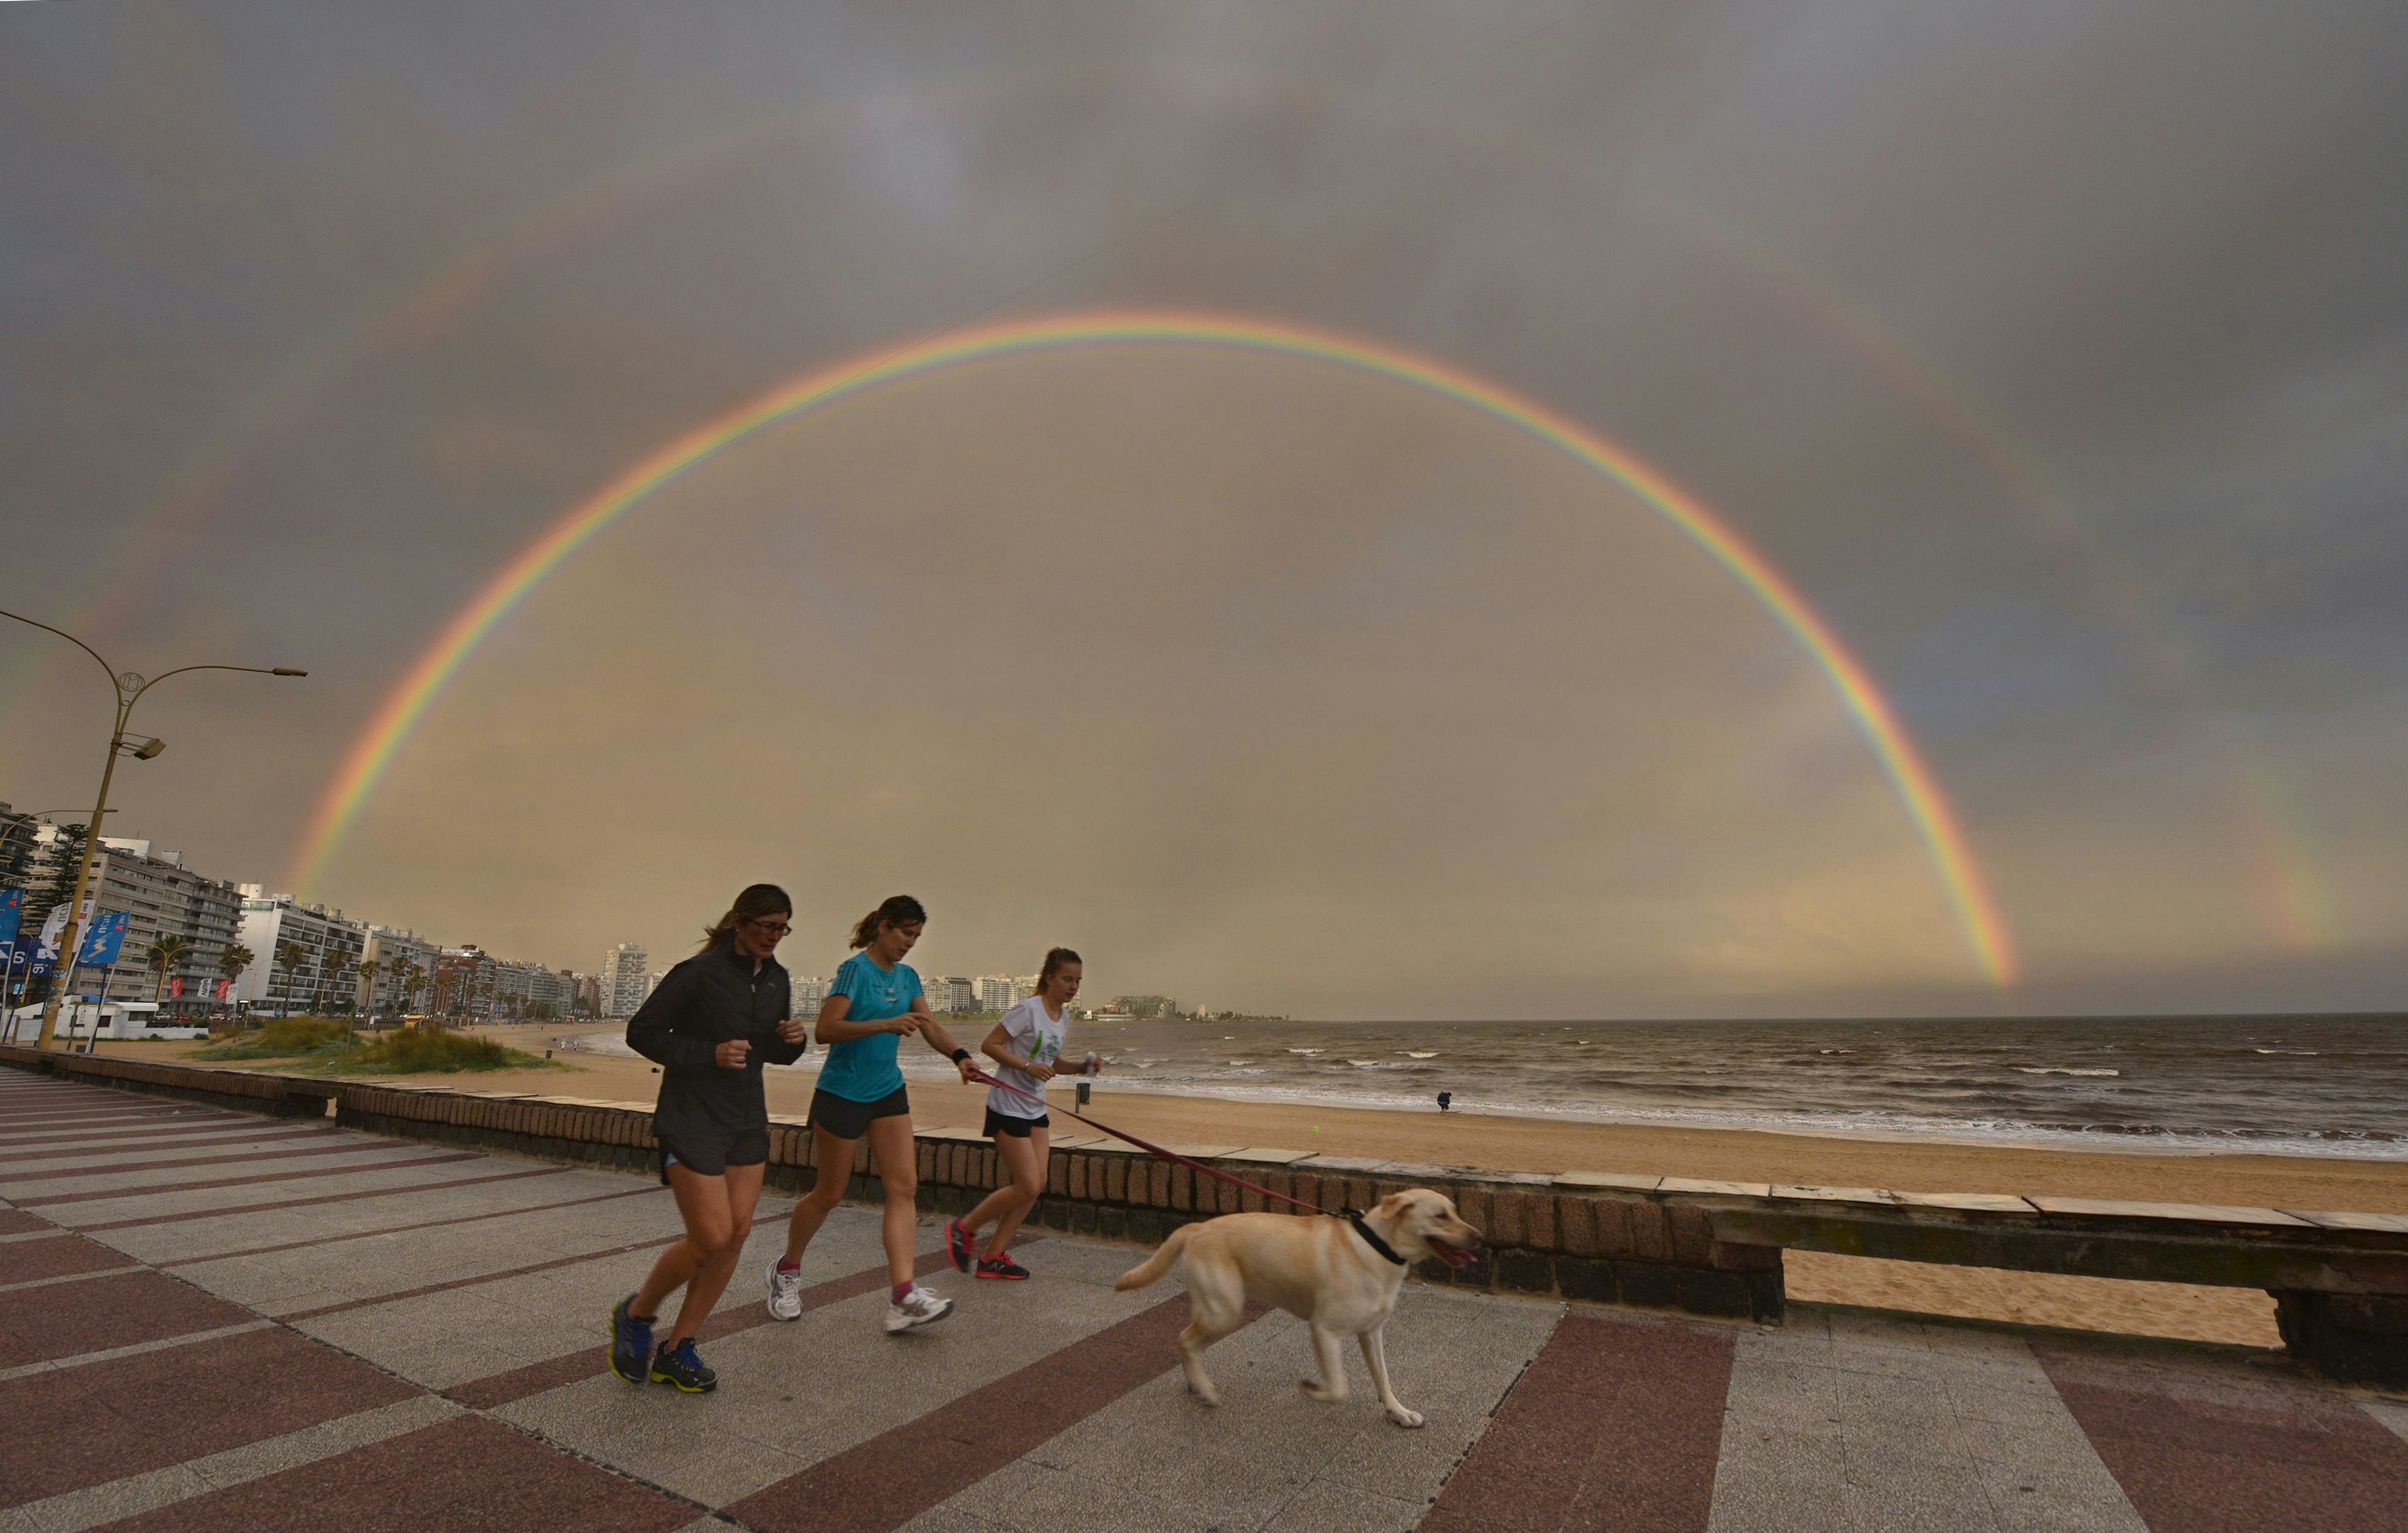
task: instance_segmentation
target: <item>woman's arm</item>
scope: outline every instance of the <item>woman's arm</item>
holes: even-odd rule
[[[1054,1067],[1035,1063],[1015,1050],[1013,1040],[1004,1025],[999,1022],[982,1043],[982,1051],[1000,1065],[1027,1074],[1040,1081],[1052,1080],[1056,1073]]]
[[[924,1010],[925,1002],[923,996],[914,999],[914,1014],[918,1019],[918,1031],[936,1052],[953,1059],[965,1083],[973,1080],[978,1069],[975,1060],[956,1044],[948,1031]]]
[[[918,1029],[924,1019],[924,1013],[910,1013],[881,1021],[849,1021],[851,996],[833,994],[824,1001],[814,1029],[815,1038],[824,1046],[887,1033],[908,1036]]]
[[[691,1067],[727,1064],[713,1045],[676,1031],[676,1022],[686,1002],[692,978],[685,973],[673,973],[642,1003],[628,1024],[624,1039],[638,1053],[660,1065]]]

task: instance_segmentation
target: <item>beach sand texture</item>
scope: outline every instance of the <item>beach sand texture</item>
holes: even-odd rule
[[[1498,1169],[1629,1171],[1707,1179],[1882,1187],[1916,1192],[1983,1192],[2408,1213],[2408,1163],[2282,1155],[2124,1153],[1919,1140],[1875,1140],[1750,1131],[1584,1124],[1482,1115],[1446,1115],[1113,1092],[1107,1079],[1095,1086],[1095,1116],[1158,1142],[1241,1144]],[[1791,1252],[1785,1261],[1791,1299],[2267,1347],[2278,1345],[2272,1298],[2258,1291],[2017,1273]],[[564,1069],[378,1079],[401,1083],[577,1096],[649,1105],[658,1087],[652,1067],[638,1059],[580,1053]],[[985,1090],[948,1082],[911,1084],[917,1126],[976,1129],[982,1123]],[[770,1071],[766,1081],[772,1112],[803,1114],[814,1083],[810,1074]],[[491,1028],[516,1047],[539,1049],[563,1029]],[[124,1044],[103,1047],[136,1057],[181,1057],[198,1045]]]

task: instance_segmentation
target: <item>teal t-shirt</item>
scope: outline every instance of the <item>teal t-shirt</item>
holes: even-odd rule
[[[899,1037],[892,1033],[882,1033],[828,1045],[816,1088],[852,1102],[876,1102],[904,1088],[905,1082],[896,1061]],[[924,991],[918,975],[909,965],[898,964],[891,970],[882,968],[865,953],[855,953],[838,966],[829,995],[849,997],[848,1021],[879,1022],[904,1015]]]

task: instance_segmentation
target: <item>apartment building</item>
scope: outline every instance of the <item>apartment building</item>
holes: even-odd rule
[[[968,978],[956,976],[923,976],[923,988],[927,997],[930,1010],[940,1014],[975,1010],[977,999],[976,987]]]
[[[630,1018],[651,992],[653,981],[647,968],[648,954],[641,945],[633,942],[620,944],[607,951],[599,975],[600,1015],[616,1019]]]
[[[797,975],[790,973],[790,1016],[816,1019],[828,996],[831,980],[825,977]]]
[[[241,884],[241,923],[238,938],[254,958],[234,986],[234,998],[277,1015],[344,1015],[357,1010],[360,992],[359,965],[366,951],[367,924],[346,919],[341,910],[298,902],[289,894],[266,895],[259,884]],[[299,951],[290,955],[283,951],[289,942]]]
[[[990,975],[979,977],[976,982],[976,1010],[1000,1013],[1035,995],[1038,987],[1038,976]]]
[[[79,968],[74,981],[75,993],[114,1001],[175,1000],[179,981],[182,1000],[196,1006],[215,999],[222,955],[237,932],[241,901],[233,885],[203,876],[185,867],[180,852],[154,850],[149,839],[104,837],[93,855],[88,901],[93,911],[125,911],[130,919],[117,962],[106,969]],[[55,825],[38,823],[32,827],[29,875],[37,878],[49,874],[49,861],[68,844]],[[154,944],[170,936],[183,940],[184,955],[164,973],[151,967],[148,956]]]
[[[423,1011],[431,996],[432,982],[441,951],[437,944],[409,930],[373,924],[366,925],[362,960],[374,960],[378,968],[372,976],[364,976],[358,999],[364,1014],[380,1017],[396,1017]]]

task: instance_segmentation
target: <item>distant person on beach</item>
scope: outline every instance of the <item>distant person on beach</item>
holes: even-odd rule
[[[867,1138],[885,1192],[882,1233],[892,1287],[884,1325],[890,1334],[934,1323],[951,1312],[953,1302],[915,1284],[916,1143],[897,1053],[901,1039],[915,1035],[953,1062],[967,1083],[977,1067],[932,1016],[916,972],[902,961],[924,930],[926,912],[913,896],[895,895],[859,921],[850,941],[858,952],[839,966],[816,1023],[816,1038],[827,1052],[808,1115],[814,1137],[815,1185],[793,1209],[786,1251],[767,1270],[768,1312],[780,1321],[800,1319],[800,1257],[826,1217],[844,1195],[860,1142]],[[781,1027],[781,1038],[799,1043],[806,1024],[796,1018]]]
[[[1080,992],[1083,967],[1077,952],[1057,946],[1046,953],[1036,994],[1007,1010],[982,1045],[982,1052],[996,1063],[1000,1085],[989,1090],[983,1130],[992,1139],[1011,1180],[947,1227],[947,1252],[955,1268],[983,1280],[1025,1280],[1030,1274],[1009,1257],[1009,1246],[1024,1220],[1046,1189],[1050,1148],[1050,1118],[1044,1099],[1045,1082],[1056,1077],[1067,1031],[1067,1005]],[[996,1221],[996,1234],[984,1255],[978,1254],[977,1230]],[[1085,1057],[1084,1072],[1094,1073],[1097,1061],[1092,1053]]]
[[[660,1149],[660,1178],[673,1192],[686,1234],[661,1255],[641,1288],[611,1311],[611,1370],[626,1382],[656,1381],[693,1394],[715,1389],[718,1377],[695,1354],[695,1336],[731,1277],[752,1226],[769,1151],[762,1070],[766,1063],[791,1064],[802,1056],[808,1043],[781,1036],[790,1000],[788,974],[772,954],[790,926],[792,905],[782,889],[766,883],[748,886],[705,938],[701,952],[674,967],[629,1021],[625,1039],[631,1048],[663,1067],[653,1128]],[[654,1349],[652,1334],[662,1302],[681,1284],[686,1291],[669,1337]]]

